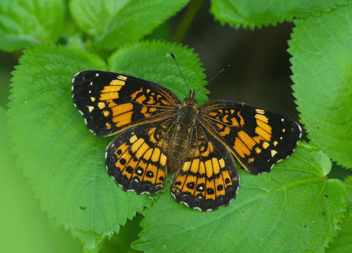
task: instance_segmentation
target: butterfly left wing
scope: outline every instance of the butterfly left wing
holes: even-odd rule
[[[102,137],[111,135],[130,127],[164,119],[176,114],[179,110],[178,107],[181,103],[177,97],[171,91],[164,87],[155,83],[138,78],[116,73],[93,70],[87,70],[78,73],[73,77],[72,94],[73,103],[81,113],[85,119],[87,128],[96,135]]]
[[[106,166],[108,174],[126,191],[134,191],[138,194],[146,193],[153,194],[163,189],[164,184],[167,177],[167,151],[170,140],[169,140],[175,126],[175,117],[164,120],[141,125],[127,129],[120,133],[109,145],[106,150]]]
[[[258,174],[270,171],[275,164],[291,155],[294,151],[301,135],[301,128],[296,122],[286,117],[264,109],[248,105],[241,103],[225,101],[213,101],[202,105],[198,109],[200,122],[212,135],[222,143],[227,146],[247,171],[253,174]]]
[[[183,166],[174,173],[171,184],[171,192],[176,200],[194,209],[205,211],[215,210],[222,206],[227,206],[231,200],[235,198],[239,187],[239,175],[233,158],[231,153],[228,149],[209,133],[197,122],[196,126],[192,130],[188,155]]]

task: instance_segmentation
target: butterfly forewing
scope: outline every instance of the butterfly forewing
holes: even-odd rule
[[[251,106],[241,103],[225,101],[213,101],[199,106],[199,119],[204,127],[223,144],[227,146],[247,171],[253,174],[258,174],[270,171],[273,165],[292,154],[301,135],[301,128],[296,122],[288,118],[267,110],[260,108]]]
[[[145,80],[121,74],[101,71],[88,70],[80,72],[73,78],[72,95],[74,104],[84,117],[86,121],[87,128],[95,134],[99,136],[108,136],[129,127],[137,125],[160,120],[169,117],[177,112],[177,106],[181,104],[177,97],[165,87]]]

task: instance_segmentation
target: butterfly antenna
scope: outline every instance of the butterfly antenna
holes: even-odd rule
[[[179,71],[181,74],[183,78],[185,83],[186,83],[188,89],[191,93],[191,91],[187,82],[182,72],[176,59],[173,53],[172,52],[170,53],[174,60],[179,70]]]
[[[225,70],[231,66],[229,65],[228,65],[223,68],[212,78],[205,84],[198,89],[195,93],[195,94],[200,90],[210,83],[211,82],[221,73]]]

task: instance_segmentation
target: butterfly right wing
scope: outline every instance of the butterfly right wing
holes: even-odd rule
[[[73,79],[72,90],[72,97],[74,104],[81,113],[85,119],[87,128],[96,135],[102,137],[114,134],[124,129],[138,125],[161,120],[176,114],[179,110],[178,107],[181,103],[177,97],[168,89],[158,84],[141,79],[121,74],[116,73],[92,70],[79,72]]]
[[[259,174],[269,172],[275,164],[291,155],[294,151],[301,136],[301,128],[297,123],[289,118],[267,110],[242,103],[226,101],[212,101],[202,105],[198,109],[199,113],[198,118],[201,123],[207,130],[211,134],[222,143],[227,146],[246,170],[253,174]]]

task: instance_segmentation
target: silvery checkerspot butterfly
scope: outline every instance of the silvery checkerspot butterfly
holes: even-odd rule
[[[194,209],[205,211],[215,210],[221,206],[227,206],[231,200],[235,198],[239,187],[239,176],[232,153],[246,170],[254,175],[269,172],[274,165],[292,154],[301,135],[301,128],[295,121],[267,110],[237,102],[223,101],[212,101],[196,107],[195,91],[191,90],[183,105],[172,91],[158,84],[123,74],[92,70],[77,73],[73,79],[72,95],[74,104],[84,117],[88,129],[97,136],[104,137],[119,133],[106,148],[106,166],[108,174],[126,191],[134,191],[138,194],[146,193],[154,194],[163,189],[168,173],[174,172],[171,184],[171,192],[176,200]]]

